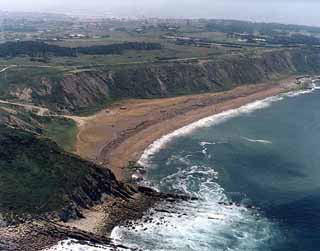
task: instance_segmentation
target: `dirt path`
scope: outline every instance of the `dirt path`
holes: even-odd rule
[[[0,73],[4,72],[10,68],[11,67],[6,67],[1,70],[0,69]]]
[[[49,109],[29,104],[11,102],[0,99],[0,104],[9,104],[19,106],[31,111],[40,116],[59,116],[74,120],[78,126],[78,132],[76,146],[76,153],[86,159],[92,160],[101,165],[111,168],[119,180],[126,180],[130,177],[126,168],[130,161],[137,161],[140,157],[145,149],[157,139],[173,131],[198,120],[226,110],[237,108],[247,103],[251,102],[281,93],[297,87],[295,83],[295,76],[277,84],[273,84],[245,85],[226,92],[184,96],[173,98],[145,100],[129,100],[120,102],[89,117],[85,117],[66,115],[59,115],[52,113]]]
[[[8,70],[8,69],[16,67],[16,65],[11,65],[9,66],[8,66],[4,68],[1,70],[0,69],[0,73],[2,73]]]
[[[82,127],[83,126],[89,121],[93,120],[95,117],[95,115],[87,117],[74,116],[70,115],[58,115],[54,113],[56,112],[51,111],[47,108],[34,105],[30,104],[20,103],[16,102],[12,102],[4,100],[0,100],[0,104],[7,104],[24,108],[25,109],[33,112],[39,116],[45,116],[62,117],[67,118],[73,120],[77,123],[78,127]]]
[[[128,62],[124,62],[109,64],[105,64],[83,65],[68,65],[67,67],[64,65],[42,65],[30,64],[8,65],[1,65],[0,67],[4,67],[4,68],[0,70],[0,73],[5,72],[10,69],[13,68],[54,68],[58,69],[67,70],[71,73],[77,73],[91,70],[96,67],[115,66],[119,66],[134,65],[147,64],[160,62],[162,63],[166,63],[190,61],[199,60],[199,63],[202,59],[202,63],[211,60],[207,57],[191,57],[187,58],[180,58],[164,60],[160,61],[159,60],[155,60],[149,61],[151,60],[138,61]]]
[[[50,113],[49,109],[43,107],[35,106],[35,105],[19,103],[6,101],[4,100],[0,100],[0,103],[3,104],[8,104],[25,108],[27,110],[35,112],[37,115],[42,116],[49,115]]]
[[[293,77],[278,84],[266,84],[242,86],[226,92],[197,95],[185,96],[173,98],[146,100],[129,100],[119,103],[88,118],[81,118],[77,124],[80,124],[76,151],[81,157],[93,160],[99,164],[106,166],[112,169],[118,179],[125,180],[129,178],[129,174],[126,168],[128,165],[129,161],[137,161],[145,149],[157,139],[173,131],[198,120],[226,110],[237,108],[248,103],[284,92],[297,87],[294,83],[296,79]]]

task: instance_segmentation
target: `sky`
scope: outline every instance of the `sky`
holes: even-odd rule
[[[320,26],[320,0],[0,0],[0,9],[7,11],[33,11],[62,13],[78,15],[92,15],[122,17],[160,17],[191,18],[239,19],[244,20],[270,22],[276,22],[311,25]]]

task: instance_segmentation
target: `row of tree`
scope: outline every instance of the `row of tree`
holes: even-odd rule
[[[133,42],[120,43],[116,44],[93,46],[72,48],[59,46],[36,41],[20,41],[18,42],[7,42],[0,45],[0,57],[13,57],[25,55],[32,57],[56,56],[67,57],[75,57],[80,54],[95,55],[122,54],[126,50],[157,50],[161,49],[161,45],[157,43]]]
[[[210,31],[214,31],[228,33],[244,33],[253,34],[258,33],[261,35],[269,36],[273,36],[282,34],[282,35],[286,34],[287,35],[291,33],[304,32],[319,34],[320,32],[320,28],[318,27],[307,26],[299,25],[284,24],[274,23],[251,22],[247,21],[227,20],[211,20],[206,24],[206,29]]]
[[[267,39],[267,42],[271,44],[275,44],[292,45],[296,45],[300,44],[307,45],[320,45],[320,39],[316,37],[312,36],[303,35],[299,34],[293,34],[295,35],[287,36],[278,36],[272,37]]]

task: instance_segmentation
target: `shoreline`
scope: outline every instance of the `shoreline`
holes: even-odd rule
[[[241,86],[225,92],[194,95],[163,99],[141,100],[130,100],[121,102],[101,111],[94,115],[86,118],[77,117],[77,121],[79,129],[76,146],[76,153],[82,157],[92,160],[103,166],[108,167],[113,171],[118,180],[126,182],[132,178],[128,167],[130,162],[134,163],[138,162],[145,151],[149,146],[157,140],[183,127],[205,118],[230,110],[235,109],[250,103],[297,89],[303,86],[296,84],[296,75],[281,81],[273,81],[277,84],[267,83]]]
[[[5,235],[12,239],[18,238],[18,242],[23,246],[31,246],[35,251],[54,246],[58,242],[74,236],[80,240],[91,240],[91,234],[95,239],[97,243],[114,245],[109,237],[116,226],[133,227],[136,221],[142,218],[145,212],[162,201],[174,202],[180,200],[186,200],[193,199],[182,195],[163,194],[146,187],[134,186],[131,180],[132,171],[128,166],[130,160],[136,162],[153,147],[152,143],[156,143],[166,136],[172,136],[176,131],[203,119],[206,119],[218,114],[239,108],[253,102],[258,101],[287,92],[302,89],[305,85],[297,84],[295,76],[282,81],[277,81],[277,84],[261,84],[241,86],[226,92],[195,95],[172,98],[149,100],[129,100],[120,102],[89,117],[67,116],[77,122],[79,130],[77,137],[77,154],[111,169],[119,180],[133,193],[129,200],[108,198],[101,204],[82,212],[85,217],[65,223],[59,222],[57,226],[39,222],[25,224],[12,230],[8,229],[3,229]],[[19,237],[20,229],[25,229],[25,233],[34,232],[33,236],[42,235],[42,239],[33,238],[31,242],[26,239],[28,235]],[[46,226],[50,229],[54,228],[53,234],[45,230]]]

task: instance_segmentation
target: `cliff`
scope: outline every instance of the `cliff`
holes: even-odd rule
[[[50,218],[59,219],[65,221],[71,218],[76,218],[81,217],[81,209],[85,208],[89,208],[102,201],[103,197],[107,195],[114,197],[125,198],[130,198],[129,191],[122,186],[116,179],[112,172],[108,169],[103,169],[94,164],[67,153],[50,140],[38,137],[31,133],[25,131],[14,129],[1,125],[0,131],[0,216],[7,222],[17,223],[21,220],[47,215]]]
[[[135,65],[92,70],[66,74],[59,80],[53,81],[44,76],[39,80],[39,84],[22,88],[18,85],[9,85],[10,98],[25,98],[22,94],[28,92],[31,102],[45,106],[56,111],[71,113],[81,112],[89,108],[105,105],[109,102],[124,98],[145,98],[166,97],[207,92],[225,91],[242,84],[253,84],[274,79],[292,74],[318,73],[320,69],[320,54],[318,49],[278,49],[260,54],[246,55],[232,55],[206,61],[182,62],[168,62],[164,63]]]

